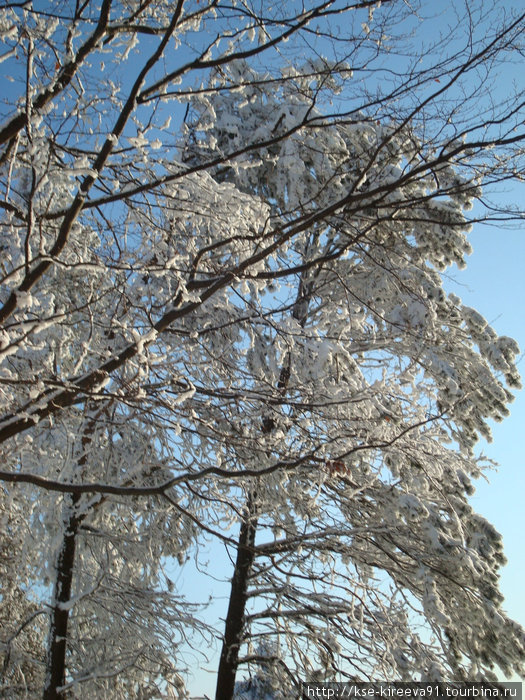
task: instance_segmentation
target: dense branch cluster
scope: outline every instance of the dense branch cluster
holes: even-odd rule
[[[0,110],[0,411],[1,489],[0,692],[12,697],[184,697],[188,657],[221,644],[216,697],[292,697],[301,680],[489,680],[523,670],[525,632],[502,612],[497,573],[504,560],[500,535],[467,502],[484,467],[472,451],[480,436],[490,437],[489,421],[505,418],[518,379],[515,341],[497,335],[482,315],[443,290],[442,272],[469,254],[468,232],[478,220],[520,218],[519,210],[484,198],[496,184],[522,180],[524,90],[500,96],[495,85],[502,64],[522,56],[525,18],[511,3],[453,2],[434,18],[426,1],[415,7],[400,0],[255,3],[244,0],[86,0],[73,3],[6,2],[0,10],[0,57],[8,80]],[[203,577],[232,579],[224,632],[211,629],[199,604],[173,582],[189,558]],[[199,552],[211,540],[229,551],[233,571],[202,570]]]

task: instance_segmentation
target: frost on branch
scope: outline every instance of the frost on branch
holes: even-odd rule
[[[478,2],[468,4],[471,21],[464,37],[439,35],[432,53],[403,46],[420,14],[410,3],[269,3],[262,14],[251,3],[102,2],[81,4],[49,3],[60,21],[31,5],[11,3],[0,12],[0,54],[14,83],[1,107],[0,138],[0,369],[3,535],[0,564],[7,586],[0,600],[3,691],[55,698],[62,688],[79,697],[159,697],[166,692],[182,696],[189,649],[209,652],[208,616],[190,592],[177,589],[190,560],[219,600],[215,579],[233,579],[220,662],[218,699],[288,691],[299,679],[488,679],[523,668],[523,632],[502,612],[497,573],[504,562],[501,537],[469,504],[475,481],[487,466],[473,454],[479,436],[490,437],[490,421],[503,419],[518,383],[516,342],[497,335],[480,313],[443,291],[442,273],[471,253],[468,234],[491,187],[520,171],[519,94],[498,106],[479,77],[497,68],[522,39],[523,19],[512,13],[492,25]],[[229,551],[234,571],[211,571],[206,547],[218,540]]]

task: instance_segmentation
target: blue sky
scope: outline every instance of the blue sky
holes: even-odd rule
[[[510,408],[511,414],[502,424],[493,424],[493,443],[481,442],[479,448],[489,457],[499,463],[499,469],[488,474],[491,483],[478,482],[476,492],[471,501],[476,510],[487,518],[503,535],[506,555],[509,561],[502,571],[501,587],[506,599],[504,607],[511,617],[525,626],[525,598],[523,594],[523,575],[525,567],[524,525],[525,472],[523,462],[525,427],[525,391],[520,391]],[[466,270],[452,272],[446,288],[462,298],[463,302],[481,312],[499,334],[512,336],[517,340],[523,353],[525,349],[525,276],[523,272],[525,265],[525,225],[515,230],[490,226],[476,225],[469,237],[474,250],[467,262]],[[525,384],[525,361],[522,354],[519,366]]]

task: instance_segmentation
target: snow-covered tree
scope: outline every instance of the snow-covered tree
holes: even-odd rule
[[[180,660],[176,650],[181,641],[190,636],[195,622],[191,608],[169,590],[169,583],[161,565],[167,557],[183,557],[194,536],[193,525],[157,496],[147,499],[141,507],[107,496],[66,493],[62,502],[45,504],[46,519],[40,525],[43,553],[39,571],[50,568],[50,622],[47,645],[44,697],[54,698],[61,687],[86,696],[121,697],[156,697],[165,685],[182,691]],[[170,472],[162,469],[162,459],[151,447],[158,439],[155,433],[129,412],[124,415],[105,410],[104,418],[88,404],[87,415],[79,414],[76,429],[78,440],[55,445],[56,461],[62,460],[64,479],[69,466],[72,481],[81,481],[86,471],[104,478],[118,478],[131,484],[135,481],[156,483]],[[48,440],[44,436],[41,452],[50,458]],[[63,432],[70,435],[75,428],[69,422]]]
[[[19,494],[3,488],[0,491],[0,512],[2,537],[0,549],[0,578],[1,582],[0,607],[0,696],[18,698],[38,695],[43,683],[44,644],[46,629],[44,622],[45,610],[39,606],[24,571],[25,548],[31,542],[32,536],[28,526],[27,503],[20,502]]]
[[[505,417],[512,387],[519,387],[514,340],[498,337],[479,313],[443,291],[441,272],[470,253],[467,232],[474,221],[494,216],[511,220],[520,213],[483,199],[483,188],[522,177],[522,88],[501,98],[490,90],[501,64],[521,56],[524,16],[509,3],[453,3],[425,47],[416,37],[432,8],[398,0],[265,3],[182,0],[98,0],[68,4],[52,0],[44,6],[5,2],[0,14],[5,74],[13,80],[1,108],[0,153],[2,288],[0,295],[0,435],[6,542],[0,549],[10,591],[0,602],[12,622],[1,638],[6,688],[57,696],[156,697],[182,687],[183,653],[177,646],[200,628],[190,601],[180,598],[162,569],[195,552],[202,534],[217,537],[233,550],[235,564],[216,697],[232,699],[238,669],[259,662],[258,684],[290,684],[307,678],[492,678],[493,667],[521,671],[524,633],[502,613],[496,577],[503,559],[499,535],[469,507],[467,497],[483,467],[472,454],[477,438],[490,435],[488,420]]]
[[[278,655],[277,650],[270,647],[266,643],[261,643],[257,649],[257,653],[253,656],[252,661],[255,662],[256,670],[248,679],[235,683],[234,700],[278,700],[286,696],[286,691],[283,692],[283,688],[279,672],[275,673],[275,666],[282,662]]]
[[[253,162],[242,168],[220,168],[217,177],[264,197],[275,216],[294,219],[309,207],[316,211],[342,199],[354,184],[349,167],[361,175],[358,206],[339,209],[293,240],[274,267],[270,259],[263,280],[285,265],[290,271],[278,291],[247,284],[243,297],[258,314],[257,324],[247,329],[246,370],[250,393],[265,397],[258,420],[243,423],[240,451],[229,441],[233,461],[273,473],[251,483],[237,507],[243,514],[217,687],[217,698],[230,697],[242,643],[271,635],[285,638],[288,648],[282,664],[296,683],[330,666],[339,676],[402,679],[490,678],[494,663],[508,672],[523,656],[521,632],[498,611],[497,568],[503,561],[499,535],[468,506],[467,497],[481,468],[471,452],[478,435],[490,436],[487,417],[502,419],[511,396],[499,378],[502,374],[510,386],[520,385],[512,359],[519,349],[510,338],[498,338],[482,316],[442,290],[439,271],[468,253],[466,211],[479,192],[451,161],[402,181],[424,148],[412,126],[359,120],[327,126],[313,108],[307,83],[297,92],[284,83],[281,94],[261,88],[262,78],[252,73],[252,86],[242,91],[193,100],[197,119],[190,130],[187,160],[215,147],[220,154],[233,131],[238,148],[251,139],[256,124],[266,141],[274,124],[285,117],[293,124],[300,124],[306,112],[324,128],[300,129],[288,139],[258,150]],[[435,634],[431,641],[409,632],[416,613]],[[257,545],[257,529],[275,534],[275,541]],[[204,128],[200,121],[210,113],[228,116],[227,128],[220,117]],[[246,65],[234,68],[245,76],[251,73]],[[246,454],[247,433],[254,447]]]

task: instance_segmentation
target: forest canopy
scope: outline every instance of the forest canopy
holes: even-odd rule
[[[503,420],[519,383],[516,341],[498,335],[482,315],[443,288],[443,275],[452,265],[465,266],[471,228],[489,220],[503,227],[524,217],[519,205],[494,195],[503,184],[518,188],[524,176],[523,62],[525,17],[518,3],[338,0],[275,3],[246,0],[50,0],[4,3],[0,10],[0,52],[4,87],[0,104],[0,581],[0,695],[15,698],[186,698],[188,673],[219,649],[216,698],[294,698],[301,681],[352,680],[494,681],[523,671],[525,632],[503,612],[498,578],[504,559],[501,535],[468,501],[487,466],[473,451],[480,437],[490,438],[490,420]],[[223,604],[224,629],[210,627],[205,607],[177,586],[178,572],[190,561],[210,592],[210,605]],[[210,542],[228,552],[231,570],[218,571],[200,555]],[[220,600],[214,579],[231,581],[229,600]]]

